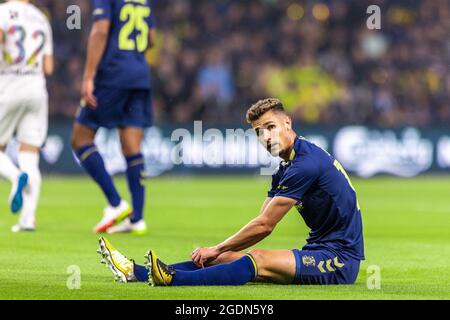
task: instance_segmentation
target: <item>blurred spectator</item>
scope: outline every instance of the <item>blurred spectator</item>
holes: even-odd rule
[[[234,96],[234,87],[232,75],[224,60],[222,49],[215,48],[206,53],[206,64],[200,67],[198,78],[198,82],[202,98],[207,101],[213,101],[215,105],[219,106],[221,108],[229,105]]]
[[[297,121],[313,124],[334,125],[354,123],[387,126],[415,125],[420,126],[444,125],[450,123],[450,0],[407,1],[403,0],[319,0],[315,1],[297,0],[234,1],[230,0],[153,0],[159,34],[157,46],[149,56],[153,69],[155,123],[185,123],[201,119],[214,123],[244,123],[244,113],[249,104],[262,97],[274,94],[284,101]],[[49,83],[51,98],[51,115],[61,117],[72,117],[78,105],[80,81],[90,23],[89,0],[35,0],[39,4],[45,7],[52,20],[55,37],[57,72]],[[66,7],[74,3],[82,8],[82,31],[70,31],[65,27]],[[381,7],[382,19],[382,30],[368,30],[366,26],[366,8],[374,3]]]

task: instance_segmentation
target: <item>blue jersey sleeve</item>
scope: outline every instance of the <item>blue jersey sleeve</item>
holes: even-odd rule
[[[150,7],[151,11],[150,15],[147,19],[147,23],[150,29],[155,28],[156,26],[155,15],[152,7],[151,9]]]
[[[112,18],[112,5],[113,1],[109,0],[90,0],[92,1],[93,13],[93,20],[96,21],[103,19],[106,19],[111,20]]]
[[[316,164],[308,161],[297,164],[293,164],[292,167],[287,170],[286,171],[279,184],[275,196],[287,197],[301,202],[303,196],[314,184],[318,180],[319,174],[318,168]]]

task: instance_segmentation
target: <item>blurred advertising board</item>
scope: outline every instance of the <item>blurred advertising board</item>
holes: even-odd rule
[[[421,129],[410,127],[394,129],[371,128],[363,126],[346,126],[339,128],[299,127],[298,133],[334,155],[349,172],[355,175],[368,178],[377,175],[391,175],[403,177],[411,177],[426,173],[443,173],[450,169],[450,130],[438,129]],[[279,159],[270,156],[258,142],[255,133],[250,128],[206,128],[199,122],[195,122],[191,127],[179,128],[168,126],[154,127],[146,131],[143,147],[147,176],[157,176],[165,174],[238,174],[242,173],[270,175],[277,166]],[[83,172],[74,156],[70,146],[71,123],[53,123],[50,127],[48,140],[42,151],[41,166],[45,174],[79,174]],[[125,160],[122,156],[117,132],[113,130],[101,130],[97,134],[96,143],[100,152],[104,157],[107,170],[113,174],[123,173],[126,168]],[[8,146],[8,152],[14,157],[18,143],[13,143]]]

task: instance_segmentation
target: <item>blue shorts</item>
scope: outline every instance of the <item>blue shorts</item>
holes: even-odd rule
[[[122,128],[133,127],[144,128],[151,127],[152,123],[152,110],[151,89],[122,89],[101,87],[97,87],[94,91],[94,95],[97,100],[97,108],[93,110],[87,107],[81,107],[76,117],[76,122],[95,130],[101,127],[112,129],[113,128]]]
[[[358,276],[360,264],[360,260],[349,257],[338,256],[333,251],[324,249],[314,250],[300,250],[294,249],[293,251],[296,261],[296,274],[293,284],[310,285],[315,284],[322,285],[353,284]]]

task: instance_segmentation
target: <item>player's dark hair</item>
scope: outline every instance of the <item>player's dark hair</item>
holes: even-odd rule
[[[248,123],[251,123],[259,119],[261,116],[270,111],[278,112],[282,112],[285,113],[285,110],[282,103],[279,99],[273,98],[269,98],[261,100],[260,100],[254,104],[249,108],[247,112],[246,117]]]

